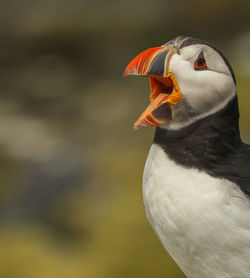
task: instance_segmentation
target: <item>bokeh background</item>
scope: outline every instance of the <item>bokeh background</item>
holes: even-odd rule
[[[141,193],[141,181],[144,164],[154,133],[154,129],[146,129],[134,132],[132,128],[134,121],[147,105],[149,92],[147,82],[142,78],[121,79],[124,68],[131,59],[144,49],[160,45],[178,35],[189,35],[207,40],[218,46],[228,57],[236,73],[241,114],[241,129],[243,138],[250,143],[250,93],[249,89],[250,63],[250,2],[246,0],[175,1],[151,0],[138,1],[54,0],[12,0],[0,2],[0,278],[7,278],[124,278],[146,278],[185,277],[166,253],[146,220]]]

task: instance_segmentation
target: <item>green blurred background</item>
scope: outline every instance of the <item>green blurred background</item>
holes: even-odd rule
[[[250,143],[250,97],[249,93],[250,59],[250,2],[241,0],[179,1],[147,0],[143,1],[49,0],[12,0],[0,2],[0,179],[0,278],[7,278],[115,278],[122,277],[146,278],[185,277],[166,253],[146,220],[141,193],[141,181],[144,164],[154,133],[154,129],[146,129],[134,132],[132,128],[134,121],[147,105],[149,92],[147,82],[142,78],[121,79],[124,68],[133,57],[146,48],[158,46],[178,35],[189,35],[207,40],[218,46],[228,57],[236,73],[241,113],[241,129],[243,138]]]

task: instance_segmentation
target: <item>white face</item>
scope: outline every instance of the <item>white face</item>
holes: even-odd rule
[[[170,129],[178,129],[208,115],[212,114],[224,107],[236,94],[236,87],[230,71],[223,59],[214,49],[207,45],[201,44],[196,44],[181,48],[179,54],[175,54],[171,57],[169,65],[169,72],[172,72],[175,76],[179,84],[181,90],[182,98],[180,102],[172,107],[172,121],[163,127]],[[207,69],[200,70],[196,70],[194,66],[196,60],[202,52],[207,64]]]

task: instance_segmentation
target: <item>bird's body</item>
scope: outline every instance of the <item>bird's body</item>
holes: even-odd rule
[[[249,211],[250,203],[246,198],[238,186],[227,180],[213,177],[195,168],[187,168],[179,165],[167,155],[160,146],[153,144],[149,153],[145,168],[143,180],[143,197],[148,219],[163,245],[179,266],[188,277],[197,278],[230,278],[248,278],[250,266],[249,252],[250,246],[250,215]]]
[[[136,123],[135,128],[156,125],[161,126],[156,129],[154,140],[149,153],[145,167],[143,178],[143,197],[148,219],[165,248],[181,268],[188,278],[250,278],[250,147],[241,141],[239,129],[239,114],[234,75],[226,58],[216,49],[207,43],[202,41],[184,37],[179,37],[167,44],[170,49],[170,54],[164,54],[165,49],[156,48],[139,57],[135,64],[127,68],[134,74],[150,76],[151,92],[152,103]],[[165,64],[161,61],[163,54],[166,55]]]
[[[149,153],[145,168],[143,182],[143,195],[148,219],[165,247],[188,277],[197,278],[201,277],[206,278],[214,277],[218,278],[235,277],[246,278],[250,276],[250,199],[243,191],[250,191],[245,181],[247,173],[249,179],[250,157],[250,148],[240,141],[237,121],[232,119],[238,114],[226,111],[236,109],[236,98],[223,109],[216,113],[179,130],[172,131],[158,127],[155,135],[154,142]],[[226,133],[222,136],[221,128]]]

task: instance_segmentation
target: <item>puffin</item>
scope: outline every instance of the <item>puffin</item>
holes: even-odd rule
[[[211,43],[191,37],[180,36],[162,45],[147,49],[134,58],[128,65],[124,72],[124,77],[130,75],[143,76],[149,79],[150,89],[150,104],[134,124],[135,129],[154,126],[156,128],[152,144],[146,162],[143,175],[143,197],[147,218],[164,247],[188,278],[250,278],[250,146],[241,140],[239,125],[239,112],[237,96],[235,75],[227,58]]]

